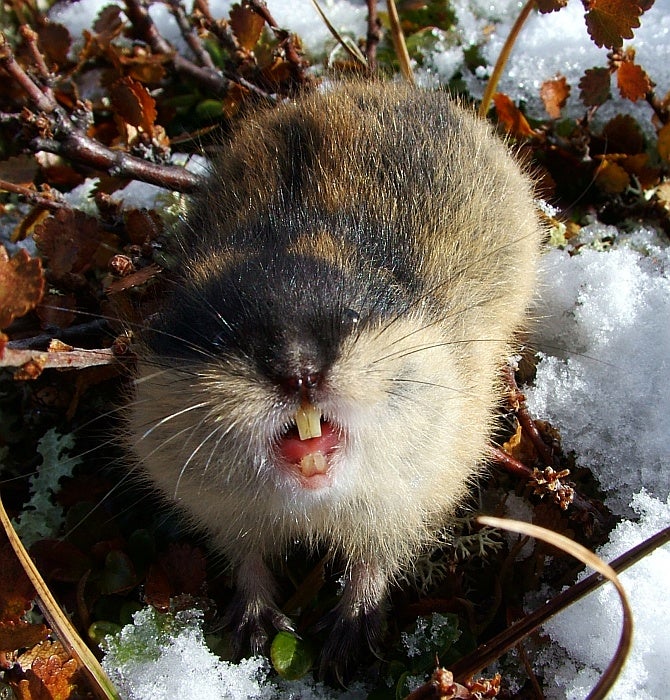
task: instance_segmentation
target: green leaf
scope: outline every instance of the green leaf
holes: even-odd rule
[[[309,670],[313,663],[313,654],[308,644],[290,632],[282,631],[275,636],[271,646],[270,653],[272,665],[280,676],[288,680],[296,680],[304,676]]]

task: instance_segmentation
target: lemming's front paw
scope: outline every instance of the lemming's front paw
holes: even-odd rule
[[[268,655],[271,636],[277,631],[295,632],[291,620],[275,607],[270,605],[249,604],[240,597],[236,596],[231,603],[224,617],[224,623],[231,631],[234,657],[238,659],[250,655]]]
[[[324,620],[320,626],[322,628],[330,627],[329,635],[322,649],[319,670],[319,678],[330,683],[345,686],[352,680],[354,673],[363,659],[371,653],[380,658],[380,644],[382,636],[383,616],[378,606],[361,608],[353,614],[347,614],[338,605]]]

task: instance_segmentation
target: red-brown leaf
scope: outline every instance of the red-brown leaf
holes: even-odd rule
[[[241,48],[248,50],[253,49],[261,35],[265,22],[259,14],[250,9],[249,5],[243,5],[235,4],[229,12],[230,25]]]
[[[151,135],[157,114],[155,101],[144,86],[140,83],[127,77],[115,82],[110,91],[112,105],[120,117],[128,123]]]
[[[79,273],[84,271],[93,265],[93,258],[100,244],[101,235],[98,221],[77,210],[61,209],[44,222],[36,226],[34,237],[41,252],[48,259],[48,268],[57,280],[71,272]]]
[[[579,82],[580,94],[580,98],[583,104],[588,107],[595,106],[599,106],[611,98],[611,74],[609,69],[601,67],[595,67],[586,70]]]
[[[31,258],[25,250],[21,248],[10,261],[5,247],[0,245],[0,328],[4,328],[10,325],[14,319],[23,316],[36,306],[42,298],[44,292],[45,282],[42,272],[41,260],[37,258]]]
[[[78,663],[70,657],[59,642],[45,642],[19,657],[19,662],[26,672],[25,679],[20,681],[16,689],[20,700],[68,700],[75,692],[78,680]]]
[[[11,652],[17,651],[24,648],[32,647],[41,642],[46,640],[50,630],[44,624],[34,624],[20,620],[18,621],[4,622],[0,621],[0,651]]]
[[[628,173],[617,163],[607,158],[604,158],[596,171],[595,181],[599,188],[608,193],[615,194],[621,193],[627,188],[630,183],[630,179]]]
[[[658,142],[657,147],[659,155],[664,161],[670,161],[670,122],[662,127],[658,134]]]
[[[566,102],[570,93],[570,88],[565,77],[561,76],[554,79],[545,81],[540,88],[540,94],[546,110],[552,119],[559,119],[560,113]]]
[[[643,98],[652,90],[653,84],[646,72],[639,65],[629,61],[622,62],[617,71],[617,83],[621,96],[634,102]]]
[[[507,132],[522,138],[535,135],[525,117],[508,96],[502,93],[498,93],[494,96],[493,100],[499,122]]]
[[[587,11],[585,18],[588,31],[595,44],[600,47],[615,48],[621,47],[624,39],[633,39],[633,29],[640,26],[639,18],[642,13],[640,6],[635,0],[583,0]]]
[[[635,119],[629,115],[616,115],[605,125],[602,136],[606,139],[606,152],[609,154],[616,153],[632,155],[642,152],[644,149],[644,138],[641,130]]]
[[[61,66],[67,62],[68,58],[68,53],[71,43],[71,38],[69,32],[66,27],[60,24],[46,21],[37,27],[40,48],[44,53],[50,62],[54,63]]]
[[[539,11],[544,14],[557,11],[561,9],[567,5],[568,0],[536,0],[536,5]]]
[[[16,556],[10,543],[5,539],[0,548],[0,621],[7,622],[17,622],[26,611],[30,609],[35,593],[33,586]]]
[[[123,21],[121,15],[121,8],[115,5],[106,5],[99,13],[93,27],[94,31],[99,35],[108,41],[112,38],[120,33],[123,27]]]

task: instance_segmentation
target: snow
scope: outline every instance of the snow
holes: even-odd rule
[[[337,692],[321,684],[302,680],[289,683],[269,676],[270,668],[267,659],[256,657],[243,660],[238,664],[223,661],[207,648],[202,628],[202,613],[196,610],[179,612],[174,615],[159,613],[149,607],[134,614],[132,624],[127,626],[117,635],[107,637],[102,646],[105,653],[103,667],[124,700],[253,700],[257,699],[314,700],[362,700],[368,694],[360,684],[354,682],[347,691]]]
[[[535,386],[527,391],[532,412],[550,420],[560,430],[566,450],[574,450],[580,463],[591,467],[608,493],[608,505],[624,518],[600,553],[607,561],[670,523],[668,464],[670,439],[666,416],[670,415],[670,256],[642,229],[613,249],[597,250],[594,244],[575,255],[553,250],[545,259],[535,341],[543,354]],[[187,621],[151,660],[121,659],[109,650],[104,664],[126,698],[146,698],[329,697],[332,691],[299,684],[281,688],[268,678],[264,660],[249,660],[237,667],[218,660],[207,649],[196,619]],[[566,9],[549,15],[533,15],[523,30],[499,88],[515,99],[526,99],[531,114],[546,117],[537,95],[540,83],[561,73],[573,87],[567,112],[581,115],[576,84],[586,68],[606,65],[607,49],[598,49],[586,34],[581,1],[571,0]],[[546,625],[546,632],[570,655],[553,646],[538,661],[549,682],[548,699],[583,699],[597,679],[618,639],[619,607],[610,586],[605,586]],[[632,656],[611,698],[635,697],[662,700],[670,686],[670,599],[664,592],[670,577],[670,548],[666,546],[628,570],[621,578],[631,597],[636,626]],[[487,75],[523,2],[515,0],[455,0],[463,46],[480,43],[489,68],[464,76],[471,94],[481,96]],[[670,88],[670,0],[657,0],[628,45],[636,48],[638,61],[649,73],[662,97]],[[292,0],[269,0],[269,8],[280,24],[298,33],[309,50],[317,50],[330,35],[308,1],[299,5]],[[357,38],[365,35],[365,3],[352,0],[332,0],[321,3],[337,28]],[[445,47],[429,56],[418,76],[423,83],[447,80],[463,66],[462,48]],[[90,24],[90,12],[101,7],[99,0],[84,0],[77,4],[60,6],[58,20],[70,23],[73,33]],[[649,125],[649,106],[619,100],[598,112],[602,121],[621,111],[633,112]],[[607,231],[596,224],[582,233],[598,242]],[[215,14],[224,15],[229,3],[219,0],[211,5]],[[129,636],[146,622],[140,617],[121,634]],[[184,665],[198,669],[197,676],[185,675]],[[347,697],[365,697],[360,687]],[[499,24],[483,39],[493,19]]]
[[[527,391],[529,407],[534,415],[543,416],[559,428],[567,449],[577,449],[580,464],[590,467],[599,477],[608,494],[607,504],[620,515],[624,513],[635,489],[644,487],[665,500],[670,486],[666,470],[670,447],[667,418],[670,413],[670,359],[667,354],[670,343],[670,257],[669,250],[650,245],[647,255],[627,247],[608,251],[584,250],[572,257],[565,251],[553,250],[544,259],[542,303],[537,313],[542,319],[535,343],[547,353],[539,364],[536,385]]]

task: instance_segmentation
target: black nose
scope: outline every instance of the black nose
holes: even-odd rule
[[[280,378],[279,382],[284,391],[290,396],[294,396],[299,397],[303,400],[312,401],[315,393],[323,381],[323,373],[315,369],[302,368],[296,372]]]

